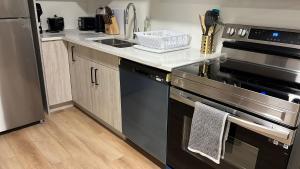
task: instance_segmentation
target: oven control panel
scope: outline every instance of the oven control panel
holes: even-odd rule
[[[223,38],[228,39],[238,40],[249,41],[262,41],[279,43],[295,45],[300,45],[300,30],[296,30],[277,28],[266,27],[262,27],[246,25],[230,24],[226,24],[223,33]]]

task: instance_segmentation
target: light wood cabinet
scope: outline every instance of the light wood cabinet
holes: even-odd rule
[[[74,97],[73,101],[91,113],[99,119],[112,127],[117,131],[122,132],[121,113],[120,83],[118,65],[118,57],[110,55],[88,48],[71,44],[70,43],[69,54],[70,55],[69,60],[71,65],[70,72],[71,72],[72,92]],[[76,46],[72,48],[74,52],[70,51],[72,46]]]
[[[77,74],[76,67],[78,67],[79,62],[76,62],[78,58],[78,46],[72,43],[69,43],[68,46],[69,63],[70,71],[70,75],[71,83],[72,93],[73,101],[78,102],[78,96],[77,92],[78,90],[78,86],[76,82],[77,80]]]
[[[98,117],[104,121],[112,126],[119,131],[122,131],[121,120],[121,108],[120,91],[119,72],[115,70],[98,64],[94,64],[95,70],[96,83],[94,87],[93,94],[93,111],[97,117]]]
[[[92,66],[92,64],[87,60],[79,56],[84,55],[84,54],[80,46],[72,43],[69,43],[69,59],[70,65],[71,83],[72,89],[73,101],[89,111],[92,111],[92,103],[91,88],[93,84],[92,83],[91,74],[93,70],[91,70]]]
[[[92,105],[93,107],[92,96],[92,88],[94,84],[94,80],[92,80],[93,76],[93,70],[92,66],[93,66],[91,62],[80,57],[78,57],[77,62],[78,62],[78,66],[76,66],[76,79],[77,81],[75,82],[77,86],[76,91],[78,99],[78,104],[79,104],[87,110],[91,112],[93,110]]]
[[[71,88],[70,77],[69,67],[68,54],[67,44],[63,41],[51,41],[47,42],[42,42],[42,56],[43,64],[45,79],[47,96],[49,107],[54,106],[68,102],[72,100]]]

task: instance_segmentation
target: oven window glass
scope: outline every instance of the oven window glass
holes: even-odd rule
[[[255,169],[259,152],[258,148],[244,142],[231,136],[229,136],[225,146],[225,154],[224,159],[221,161],[227,163],[232,166],[233,166],[237,169]],[[192,120],[189,116],[184,116],[183,132],[182,143],[182,149],[187,152],[191,155],[201,160],[203,160],[206,158],[195,153],[191,152],[187,149],[191,127]]]
[[[232,137],[229,137],[226,143],[225,154],[224,162],[225,160],[228,164],[229,163],[239,169],[255,169],[258,155],[259,149],[246,143]]]

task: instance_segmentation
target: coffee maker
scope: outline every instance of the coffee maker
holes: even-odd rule
[[[105,30],[105,25],[104,18],[106,14],[105,9],[104,7],[101,7],[96,10],[95,23],[95,32],[103,32],[104,34]]]

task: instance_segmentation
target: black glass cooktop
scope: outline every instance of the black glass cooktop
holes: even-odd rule
[[[199,76],[204,77],[224,83],[230,85],[232,85],[246,89],[260,93],[260,94],[272,96],[278,98],[292,102],[300,103],[300,84],[295,83],[259,75],[252,73],[248,70],[251,66],[249,68],[249,64],[241,62],[241,63],[235,65],[235,67],[230,67],[232,66],[231,62],[234,62],[229,59],[217,59],[215,60],[205,61],[190,65],[186,66],[180,68],[180,71]],[[243,67],[247,68],[247,70],[243,70]],[[255,67],[252,68],[255,69]]]

